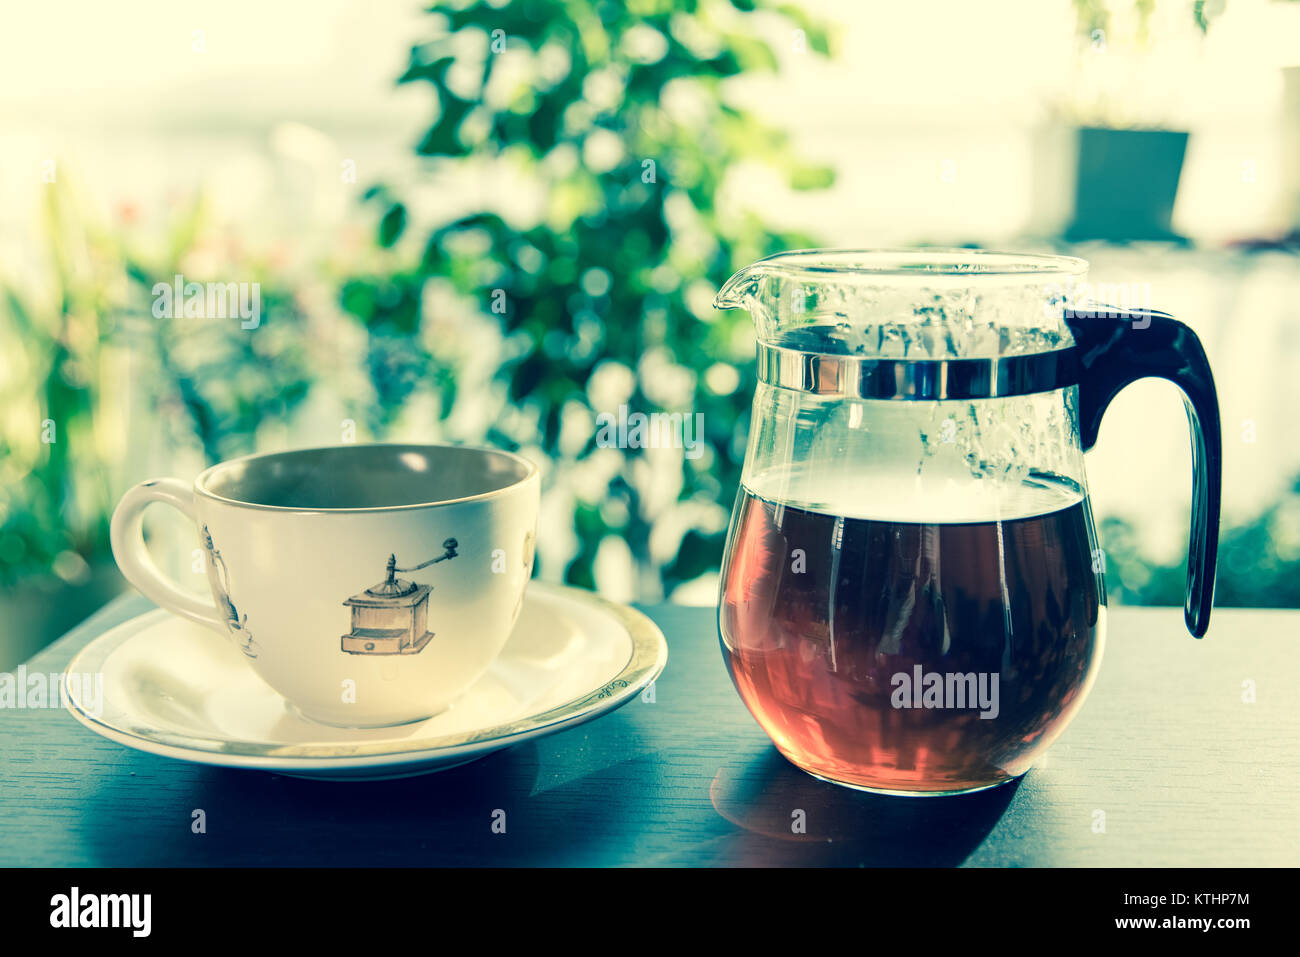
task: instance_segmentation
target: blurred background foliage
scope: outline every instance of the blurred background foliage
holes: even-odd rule
[[[743,454],[752,377],[752,337],[744,314],[714,314],[712,295],[735,268],[774,251],[811,244],[812,237],[773,229],[743,204],[724,211],[714,200],[732,163],[760,161],[798,190],[829,186],[831,170],[801,162],[784,134],[724,100],[722,81],[742,73],[778,69],[778,56],[745,20],[763,10],[799,54],[829,55],[827,31],[791,6],[734,0],[638,0],[628,3],[526,0],[508,5],[443,3],[429,13],[435,41],[414,46],[400,83],[427,85],[435,118],[415,146],[436,195],[455,172],[495,166],[534,199],[523,214],[486,196],[442,220],[419,207],[420,183],[374,184],[363,193],[377,220],[372,243],[296,269],[213,231],[201,193],[177,210],[164,238],[139,234],[127,209],[112,223],[98,220],[62,173],[49,187],[42,221],[52,275],[36,285],[5,276],[0,341],[8,357],[0,382],[5,419],[0,444],[0,579],[29,622],[55,636],[119,586],[108,547],[107,518],[135,463],[155,448],[196,449],[206,465],[268,445],[411,437],[488,442],[524,451],[547,466],[549,507],[562,527],[538,548],[540,574],[652,601],[716,568]],[[153,285],[181,274],[187,282],[260,282],[263,319],[255,330],[240,331],[236,322],[153,317]],[[597,449],[595,416],[623,404],[633,411],[703,412],[705,454],[688,459],[681,449]],[[333,415],[301,413],[323,391]]]
[[[774,230],[749,209],[721,209],[716,202],[729,168],[743,162],[764,162],[795,189],[820,189],[834,181],[830,169],[801,162],[785,134],[725,100],[722,83],[740,73],[777,70],[778,53],[726,12],[765,10],[783,20],[792,48],[815,56],[830,54],[827,31],[791,6],[750,2],[638,0],[629,3],[528,0],[503,7],[483,2],[437,12],[439,40],[413,47],[401,84],[421,84],[432,94],[435,118],[416,146],[419,154],[456,167],[502,169],[530,199],[521,214],[501,195],[481,195],[451,221],[428,224],[395,187],[376,184],[366,195],[381,210],[375,239],[382,248],[396,246],[413,231],[418,260],[399,273],[353,280],[344,286],[343,305],[374,333],[410,338],[430,283],[446,292],[430,321],[445,324],[449,338],[463,334],[465,312],[477,312],[500,336],[500,360],[490,377],[506,400],[479,439],[545,456],[550,487],[562,496],[580,490],[568,506],[575,541],[562,569],[541,569],[574,584],[654,599],[718,566],[727,513],[742,463],[752,379],[752,340],[746,315],[715,313],[711,297],[734,269],[766,254],[811,244],[812,237]],[[596,448],[596,416],[622,406],[638,412],[703,413],[705,451],[699,458]],[[391,394],[398,397],[429,372],[430,359],[417,349],[388,364]],[[483,402],[482,395],[457,395],[455,368],[440,367],[441,413],[451,416],[456,401]]]
[[[1300,608],[1300,476],[1285,495],[1247,522],[1222,524],[1215,601],[1219,606]],[[1099,532],[1107,557],[1107,588],[1111,600],[1129,604],[1182,605],[1186,584],[1185,561],[1169,562],[1153,558],[1143,546],[1142,537],[1132,523],[1115,517],[1102,520]]]
[[[780,71],[789,56],[830,59],[834,32],[791,5],[753,0],[517,0],[508,4],[439,2],[426,16],[431,40],[413,45],[398,85],[427,93],[431,121],[411,144],[420,161],[410,176],[363,183],[362,232],[350,231],[305,256],[294,248],[254,248],[217,226],[203,192],[175,204],[166,230],[147,229],[128,208],[106,218],[79,195],[68,173],[43,188],[43,275],[0,275],[0,585],[9,633],[28,643],[0,649],[0,668],[23,658],[123,587],[108,550],[107,521],[117,495],[152,471],[188,475],[204,465],[257,449],[384,439],[485,442],[519,450],[542,464],[546,478],[538,574],[601,590],[616,599],[712,601],[726,523],[740,474],[754,380],[752,331],[747,315],[714,311],[712,296],[733,270],[767,254],[823,240],[774,225],[764,213],[765,196],[731,189],[728,172],[757,163],[784,186],[815,198],[836,181],[832,170],[802,157],[787,134],[729,100],[728,79]],[[1218,593],[1220,604],[1300,606],[1300,486],[1224,532]],[[1112,598],[1135,603],[1182,604],[1183,565],[1148,555],[1137,528],[1106,518],[1101,528]],[[180,273],[188,281],[259,282],[263,315],[258,329],[241,330],[237,321],[154,318],[152,288]],[[597,415],[636,412],[703,413],[703,455],[689,459],[681,449],[599,448]]]

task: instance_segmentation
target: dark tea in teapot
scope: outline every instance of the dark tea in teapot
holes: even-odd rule
[[[795,763],[841,782],[881,790],[944,792],[973,790],[1021,774],[1066,725],[1087,693],[1100,659],[1104,599],[1087,499],[1067,485],[1025,484],[1023,498],[994,520],[945,521],[939,501],[932,516],[873,518],[871,488],[862,488],[860,515],[850,516],[768,501],[746,488],[741,491],[723,583],[719,626],[727,663],[740,696],[781,751]]]

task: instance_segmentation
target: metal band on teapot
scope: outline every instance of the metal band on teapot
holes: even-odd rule
[[[819,395],[894,400],[960,400],[1014,396],[1055,390],[1078,382],[1076,355],[1073,347],[1010,357],[933,360],[873,359],[849,355],[810,353],[760,342],[757,347],[757,379],[770,385]]]

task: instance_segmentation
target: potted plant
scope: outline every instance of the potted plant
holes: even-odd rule
[[[1057,122],[1039,132],[1036,144],[1039,172],[1035,205],[1038,230],[1058,234],[1070,241],[1187,241],[1172,230],[1171,219],[1189,133],[1168,124],[1180,96],[1176,71],[1167,69],[1164,60],[1185,60],[1184,45],[1202,40],[1212,19],[1222,12],[1223,0],[1202,0],[1156,9],[1155,0],[1135,0],[1126,6],[1102,0],[1074,0],[1078,50],[1068,96],[1058,111]],[[1157,30],[1161,35],[1161,50],[1151,39]]]

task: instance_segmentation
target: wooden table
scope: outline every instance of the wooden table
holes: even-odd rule
[[[737,697],[720,661],[712,609],[660,606],[646,609],[668,636],[671,657],[651,703],[638,699],[604,719],[439,774],[390,782],[326,783],[183,763],[139,753],[98,737],[61,710],[0,710],[0,865],[561,865],[1295,865],[1300,863],[1300,711],[1295,704],[1300,680],[1300,611],[1217,610],[1210,634],[1199,643],[1184,632],[1180,610],[1113,608],[1103,671],[1085,708],[1042,765],[1015,784],[959,799],[877,798],[822,783],[794,769],[778,755]],[[140,597],[118,599],[28,663],[28,670],[59,671],[94,635],[152,606]],[[192,812],[206,811],[207,834],[191,833]],[[806,834],[791,834],[792,814],[806,814]],[[492,833],[493,814],[506,810],[506,834]],[[1256,702],[1242,701],[1246,681],[1254,682]]]

